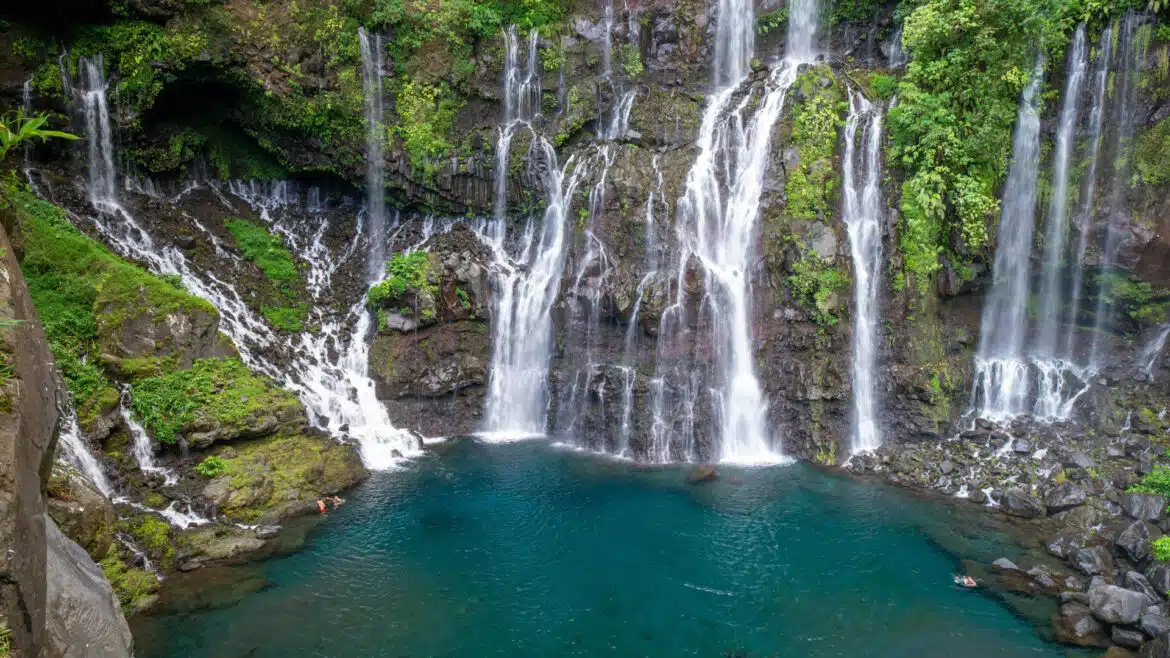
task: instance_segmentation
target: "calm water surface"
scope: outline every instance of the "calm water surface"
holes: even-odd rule
[[[1064,656],[1066,650],[1043,642],[1030,624],[990,597],[958,589],[950,581],[959,555],[988,561],[1020,550],[974,507],[920,500],[896,488],[833,476],[806,466],[721,471],[720,481],[697,486],[686,484],[684,469],[647,469],[553,448],[540,441],[491,446],[464,440],[399,472],[377,474],[325,521],[299,553],[255,567],[269,586],[229,607],[155,616],[135,622],[138,657],[207,657],[508,656],[868,656],[911,657]]]

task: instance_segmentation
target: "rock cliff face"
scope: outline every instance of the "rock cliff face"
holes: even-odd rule
[[[56,455],[58,423],[58,396],[62,394],[44,333],[27,291],[14,250],[5,233],[0,233],[0,319],[4,324],[0,354],[8,374],[3,384],[3,413],[0,420],[0,545],[3,549],[0,570],[0,602],[17,656],[107,656],[111,658],[131,656],[131,634],[109,583],[83,549],[62,534],[48,513],[46,488]]]

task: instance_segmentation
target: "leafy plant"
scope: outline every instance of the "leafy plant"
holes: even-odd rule
[[[285,246],[282,239],[261,226],[241,219],[230,219],[225,222],[226,227],[234,236],[238,247],[247,259],[257,265],[269,279],[275,282],[288,282],[298,280],[299,276],[292,254]]]
[[[4,159],[10,150],[21,143],[35,139],[45,140],[49,138],[58,138],[70,140],[77,140],[77,136],[61,131],[43,129],[42,126],[49,120],[45,114],[32,117],[24,116],[23,108],[7,113],[0,117],[0,160]]]
[[[1170,497],[1170,467],[1163,465],[1156,465],[1141,481],[1136,484],[1130,486],[1127,491],[1131,493],[1147,493],[1160,495]]]
[[[627,76],[634,77],[642,73],[644,68],[640,55],[639,48],[633,44],[623,44],[619,51],[619,59],[623,70]]]
[[[789,12],[787,6],[783,6],[771,11],[760,14],[757,18],[756,23],[756,29],[758,34],[765,35],[772,31],[786,26]]]
[[[218,477],[226,470],[227,466],[226,460],[218,456],[210,456],[206,458],[195,467],[196,472],[201,476],[210,479]]]
[[[395,254],[387,263],[386,271],[389,275],[386,279],[370,289],[366,303],[372,308],[382,307],[388,302],[398,301],[410,290],[426,290],[433,293],[438,293],[437,287],[427,281],[430,266],[429,255],[421,250],[412,252]]]
[[[1156,539],[1152,542],[1152,547],[1155,558],[1160,561],[1170,561],[1170,534]]]

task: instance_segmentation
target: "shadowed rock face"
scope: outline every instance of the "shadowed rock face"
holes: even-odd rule
[[[17,324],[0,331],[0,350],[13,373],[0,387],[0,497],[0,607],[12,635],[15,656],[100,656],[113,658],[131,655],[132,638],[109,585],[83,548],[66,538],[46,515],[45,490],[55,457],[59,387],[47,341],[28,294],[11,244],[5,232],[0,232],[0,320],[18,320]]]

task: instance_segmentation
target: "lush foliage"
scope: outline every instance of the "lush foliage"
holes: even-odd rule
[[[16,210],[25,244],[25,257],[22,264],[23,274],[43,325],[56,361],[74,398],[79,418],[83,426],[117,402],[117,392],[99,366],[101,350],[98,345],[102,338],[116,336],[123,322],[130,317],[148,313],[156,317],[164,317],[178,311],[200,311],[215,315],[215,309],[205,301],[190,295],[169,281],[154,276],[112,254],[103,246],[80,233],[66,219],[61,209],[38,198],[22,184],[11,180],[3,186],[0,202]]]
[[[117,595],[123,608],[129,611],[140,609],[143,605],[157,590],[160,583],[154,574],[127,565],[120,559],[115,551],[111,551],[100,563],[101,568],[103,573]]]
[[[413,251],[415,252],[395,254],[387,263],[386,271],[389,276],[384,280],[370,289],[367,299],[368,306],[375,308],[400,300],[410,290],[418,291],[425,290],[437,293],[437,287],[429,283],[428,278],[430,267],[429,255],[423,251]]]
[[[275,387],[267,378],[253,373],[237,358],[217,359],[200,359],[188,370],[172,372],[140,380],[132,386],[130,409],[158,441],[165,443],[175,443],[177,434],[199,417],[220,426],[238,426],[255,414],[275,413],[279,409],[300,404],[291,394]]]
[[[912,58],[905,76],[898,86],[899,104],[889,112],[892,139],[891,160],[906,172],[901,205],[903,220],[901,243],[907,272],[913,275],[921,292],[929,287],[943,251],[961,244],[959,256],[970,258],[988,245],[988,224],[999,210],[995,192],[1007,173],[1011,147],[1011,136],[1020,95],[1037,62],[1039,43],[1055,54],[1065,41],[1056,0],[916,0],[904,22],[903,43]]]
[[[1130,486],[1127,491],[1133,493],[1148,493],[1161,495],[1170,498],[1170,466],[1162,465],[1156,465],[1150,472],[1146,474],[1142,480],[1136,484]]]
[[[1170,119],[1163,119],[1137,138],[1134,151],[1134,168],[1139,180],[1147,184],[1159,185],[1170,181],[1170,169],[1167,165],[1170,160]]]
[[[825,326],[831,326],[837,323],[838,319],[834,312],[834,295],[849,284],[846,277],[835,267],[814,251],[807,251],[793,266],[794,273],[787,280],[789,285],[800,299],[814,308],[812,315],[813,322]]]
[[[1140,323],[1161,323],[1165,321],[1167,310],[1167,291],[1163,290],[1155,291],[1150,283],[1139,281],[1119,273],[1111,272],[1100,275],[1098,282],[1099,294],[1104,295],[1106,307],[1116,310],[1119,316]]]
[[[194,468],[200,476],[211,479],[223,474],[227,467],[227,462],[224,458],[217,456],[208,456]]]
[[[838,140],[837,131],[842,122],[846,106],[838,83],[827,65],[820,65],[801,74],[796,83],[796,90],[803,100],[793,106],[793,125],[791,143],[798,151],[798,163],[788,174],[786,184],[787,214],[793,217],[812,219],[831,211],[833,193],[837,183],[833,155]]]
[[[433,174],[437,169],[440,161],[449,151],[451,147],[447,137],[454,123],[455,115],[463,103],[444,84],[428,85],[415,81],[408,81],[400,87],[397,97],[396,109],[401,121],[395,128],[396,133],[403,138],[412,167],[428,175]]]
[[[44,129],[42,127],[49,117],[43,115],[31,117],[27,117],[23,114],[23,110],[18,110],[0,116],[0,162],[5,158],[10,150],[19,144],[35,139],[60,138],[72,140],[78,139],[75,135],[59,131]]]
[[[1155,558],[1160,561],[1170,561],[1170,535],[1166,535],[1153,540],[1152,545],[1153,553]]]
[[[761,13],[756,19],[756,30],[761,35],[765,35],[774,30],[780,29],[786,26],[788,18],[788,10],[787,5],[767,12]]]
[[[230,219],[225,222],[226,228],[231,232],[244,256],[260,268],[275,289],[272,302],[262,306],[261,311],[268,322],[275,328],[291,332],[301,331],[308,307],[296,298],[300,275],[292,255],[280,237],[260,225],[240,219]]]

